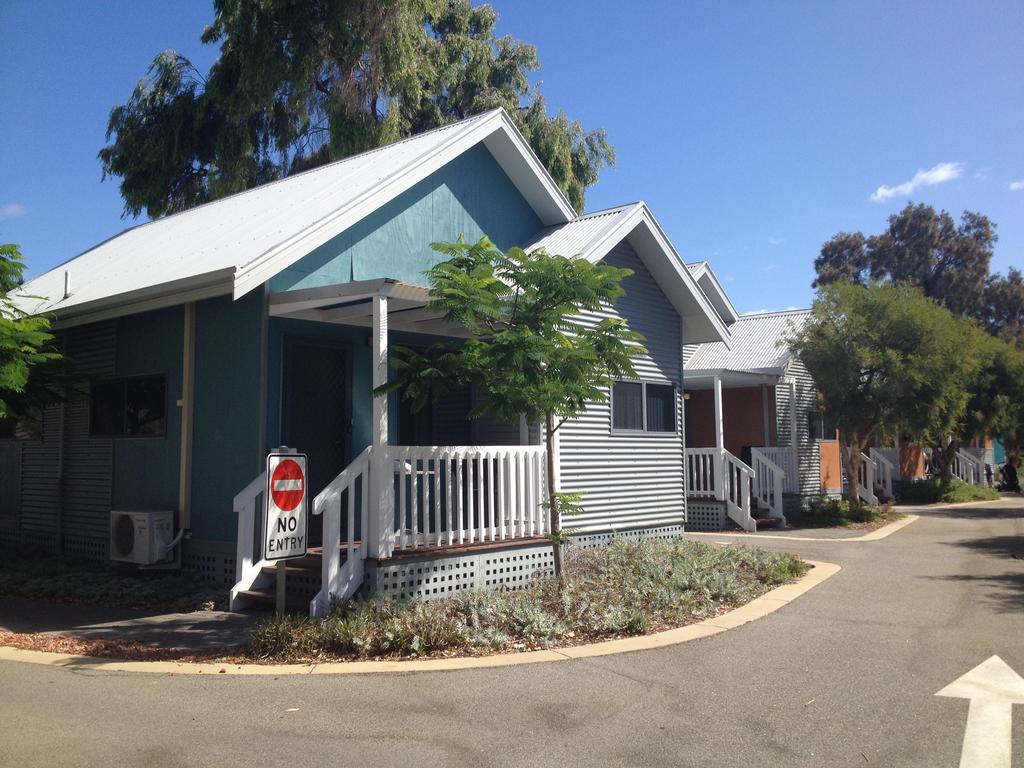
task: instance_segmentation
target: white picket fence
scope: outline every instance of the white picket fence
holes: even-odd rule
[[[394,543],[395,550],[444,547],[485,542],[498,542],[549,534],[546,510],[546,450],[541,446],[438,447],[391,446],[388,451],[394,467],[396,509]]]

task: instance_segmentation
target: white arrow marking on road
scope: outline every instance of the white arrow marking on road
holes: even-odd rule
[[[959,768],[1011,768],[1012,707],[1015,703],[1024,704],[1024,680],[999,657],[994,655],[935,694],[937,696],[969,699],[970,703]]]

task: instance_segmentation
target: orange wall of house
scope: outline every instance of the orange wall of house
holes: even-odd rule
[[[763,423],[762,393],[760,387],[741,388],[723,389],[723,429],[726,450],[738,456],[744,446],[765,446]],[[688,412],[689,447],[713,447],[715,443],[714,410],[714,390],[689,391]],[[776,418],[774,410],[774,387],[770,387],[768,393],[769,446],[777,443],[776,429]]]
[[[839,445],[838,440],[819,440],[820,481],[822,489],[833,491],[842,489],[842,472]]]
[[[906,478],[923,477],[925,473],[925,466],[923,450],[920,445],[909,443],[901,443],[899,451],[900,461],[900,476]]]

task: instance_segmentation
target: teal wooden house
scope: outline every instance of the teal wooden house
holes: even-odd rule
[[[682,427],[683,345],[729,339],[725,322],[642,202],[578,216],[505,113],[498,109],[416,137],[130,229],[24,285],[22,307],[53,316],[62,350],[87,383],[44,412],[40,428],[0,437],[0,539],[105,560],[118,544],[115,516],[159,513],[161,555],[226,585],[236,607],[264,598],[270,577],[257,543],[266,454],[276,446],[288,445],[309,455],[309,490],[314,498],[309,555],[289,569],[289,591],[319,614],[333,598],[361,591],[429,597],[464,589],[519,585],[550,566],[542,508],[544,448],[539,425],[467,419],[475,392],[454,393],[415,415],[396,397],[373,397],[373,388],[386,380],[389,343],[420,344],[461,331],[429,310],[423,272],[439,259],[429,243],[488,235],[501,249],[517,245],[631,267],[624,298],[605,312],[623,317],[649,340],[638,380],[614,383],[610,403],[597,403],[558,432],[557,483],[583,494],[584,514],[571,521],[583,546],[615,535],[670,536],[682,531],[686,513],[684,432]]]

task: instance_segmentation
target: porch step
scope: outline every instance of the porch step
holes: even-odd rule
[[[238,594],[252,601],[254,609],[273,609],[276,605],[276,594],[273,587],[265,589],[242,590]],[[292,595],[286,595],[286,611],[297,613],[307,613],[309,609],[309,600],[302,600]]]
[[[782,521],[780,518],[770,517],[755,517],[754,519],[757,530],[777,528],[781,525]]]

